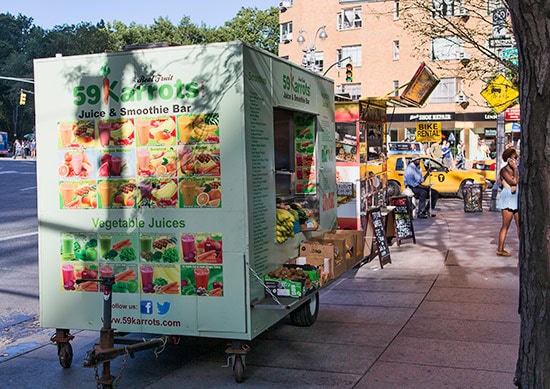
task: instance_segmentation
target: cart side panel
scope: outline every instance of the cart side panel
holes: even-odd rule
[[[245,46],[245,105],[247,164],[250,168],[248,184],[248,205],[250,269],[247,273],[250,293],[250,301],[258,302],[265,298],[265,291],[261,279],[269,271],[274,269],[298,255],[299,243],[307,237],[302,233],[297,233],[294,238],[290,238],[283,243],[276,243],[276,196],[275,173],[274,138],[274,108],[314,115],[316,138],[316,150],[319,160],[317,175],[319,179],[315,193],[320,197],[320,230],[329,230],[336,222],[334,131],[334,112],[332,103],[333,83],[274,56],[266,56]],[[250,310],[251,336],[256,336],[288,314],[288,310],[275,310],[254,309]]]
[[[37,136],[42,151],[38,161],[39,265],[40,273],[40,313],[42,326],[78,329],[100,329],[102,313],[102,293],[97,289],[81,290],[63,279],[63,264],[72,266],[71,280],[82,276],[84,266],[99,274],[103,267],[131,275],[123,290],[113,293],[113,326],[119,331],[198,335],[201,327],[220,331],[235,331],[240,335],[246,329],[244,264],[246,221],[244,142],[243,138],[242,43],[229,43],[204,46],[173,47],[129,52],[35,60]],[[65,155],[84,152],[90,161],[87,179],[67,177]],[[123,157],[126,176],[122,179],[103,176],[103,153]],[[112,126],[109,143],[113,141],[115,132],[125,143],[104,147],[100,144],[99,121],[112,120],[130,124],[117,129]],[[108,236],[111,247],[132,249],[137,256],[136,260],[121,259],[121,250],[110,260],[99,253],[103,235]],[[118,182],[117,196],[108,207],[101,205],[100,182],[110,180]],[[91,256],[86,260],[63,255],[66,249],[73,253],[73,241],[81,246],[96,244],[97,257]],[[159,157],[149,175],[143,175],[137,151],[143,147]],[[153,124],[166,123],[166,132],[157,127],[143,146],[136,121],[143,118]],[[91,139],[78,143],[75,134],[80,119],[89,125]],[[146,239],[160,245],[161,257],[141,256]],[[77,193],[85,186],[90,196],[72,193],[77,200],[65,201],[62,185],[66,180]],[[73,146],[64,144],[60,122],[73,123]],[[146,202],[147,194],[139,188],[140,182],[151,182],[153,191],[168,188],[151,197],[152,205]],[[186,235],[193,236],[195,247],[192,257],[185,257],[183,245]],[[195,193],[191,206],[184,197],[184,181],[192,182]],[[201,119],[190,132],[179,117]],[[175,149],[177,173],[172,177],[166,174]],[[214,248],[216,255],[203,262],[198,255],[207,252],[206,245]],[[196,267],[208,269],[204,288],[198,285],[205,272],[195,272]],[[182,167],[181,156],[192,154],[191,166]],[[121,182],[133,184],[135,192],[124,192],[120,187]],[[166,248],[173,248],[179,257],[165,256]],[[178,188],[169,199],[166,195],[175,184]],[[109,93],[104,95],[105,78],[109,80]],[[212,320],[213,313],[217,313],[225,320]],[[208,161],[198,155],[209,154]],[[175,286],[163,290],[163,284]],[[168,117],[176,123],[170,127]],[[228,292],[225,287],[237,288]]]

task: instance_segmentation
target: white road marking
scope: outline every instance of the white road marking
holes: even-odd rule
[[[28,232],[30,233],[25,233],[17,235],[8,236],[6,237],[0,238],[0,242],[2,241],[6,241],[15,239],[27,237],[36,235],[39,233],[37,232]]]

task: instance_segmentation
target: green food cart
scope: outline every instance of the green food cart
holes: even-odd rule
[[[39,59],[35,61],[35,92],[37,139],[40,149],[37,162],[38,186],[40,298],[40,326],[55,329],[61,366],[68,367],[72,360],[70,329],[100,330],[105,289],[100,279],[112,277],[111,327],[119,332],[225,338],[236,341],[230,351],[236,380],[242,379],[245,348],[238,342],[252,339],[290,313],[298,326],[313,323],[318,312],[318,291],[301,298],[278,297],[266,292],[263,280],[267,273],[298,255],[298,245],[310,236],[336,227],[336,202],[333,82],[270,54],[238,41],[218,44],[137,49],[125,52]],[[277,203],[294,203],[307,210],[308,221],[301,226],[296,219],[291,232],[287,227],[284,239],[277,239]]]

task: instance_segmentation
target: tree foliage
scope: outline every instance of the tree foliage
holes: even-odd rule
[[[455,62],[436,61],[435,66],[444,72],[448,71],[466,80],[480,79],[485,80],[491,79],[498,73],[505,70],[509,79],[517,81],[518,69],[514,62],[499,57],[500,48],[491,48],[487,39],[492,35],[493,23],[493,9],[498,8],[504,8],[506,4],[497,2],[489,2],[485,0],[470,0],[466,1],[440,0],[427,1],[423,0],[408,0],[401,3],[400,19],[405,30],[409,31],[418,43],[417,47],[424,48],[415,54],[420,58],[430,58],[430,52],[432,39],[444,37],[457,37],[463,42],[465,51],[470,57],[457,67]],[[508,23],[504,29],[511,33],[511,27]],[[488,4],[494,4],[493,8],[488,8]]]
[[[32,18],[20,14],[16,16],[9,13],[0,14],[0,76],[33,79],[33,59],[51,57],[59,54],[66,56],[124,50],[125,46],[131,45],[164,42],[180,45],[202,44],[238,40],[277,54],[278,46],[278,8],[272,7],[266,10],[260,10],[256,8],[241,8],[235,17],[220,27],[209,28],[203,23],[199,25],[192,23],[190,17],[184,16],[176,25],[166,17],[159,16],[150,26],[134,23],[126,24],[117,20],[106,23],[102,20],[95,24],[85,21],[75,25],[63,24],[47,30],[33,24]],[[34,126],[34,115],[32,95],[28,95],[27,105],[18,107],[20,89],[32,90],[31,84],[0,79],[0,130],[8,130],[13,141],[14,118],[17,111],[18,121],[18,137],[31,132]]]

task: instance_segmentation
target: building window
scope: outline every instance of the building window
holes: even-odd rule
[[[454,102],[457,89],[457,85],[460,79],[454,78],[441,78],[440,82],[431,94],[429,99],[430,103],[445,103]]]
[[[280,43],[288,43],[293,40],[292,39],[292,33],[293,29],[292,22],[288,22],[286,23],[280,24]]]
[[[337,50],[337,57],[338,67],[344,68],[349,61],[352,61],[354,67],[360,67],[362,60],[362,50],[361,45],[355,45],[353,46],[345,46]]]
[[[393,60],[399,60],[399,40],[394,40],[393,43]]]
[[[356,8],[351,8],[343,10],[337,14],[337,30],[346,30],[358,28],[362,28],[361,6]]]
[[[458,60],[464,58],[464,42],[460,38],[451,36],[442,37],[432,38],[431,47],[431,58],[433,61],[442,60]]]
[[[398,20],[400,15],[400,0],[394,0],[394,20]]]
[[[361,86],[360,82],[355,84],[342,84],[336,88],[340,90],[340,94],[347,95],[352,99],[350,100],[356,100],[360,99],[361,95]]]
[[[464,6],[463,0],[432,0],[432,15],[434,18],[456,16],[462,16],[466,15],[468,11]]]
[[[399,80],[393,80],[393,95],[395,96],[399,96]]]
[[[315,68],[317,71],[322,72],[323,71],[324,63],[324,52],[315,51],[315,56],[314,60]]]

